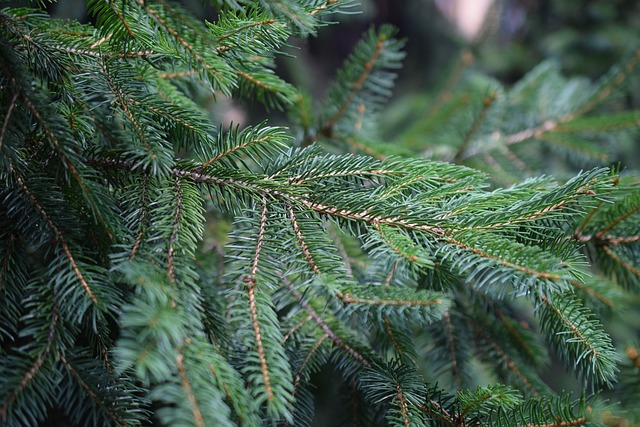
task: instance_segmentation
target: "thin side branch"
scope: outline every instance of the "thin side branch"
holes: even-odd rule
[[[305,301],[303,295],[289,282],[285,279],[283,279],[287,287],[298,300],[305,310],[310,314],[313,319],[319,326],[331,339],[335,345],[342,348],[350,354],[363,365],[370,368],[371,364],[365,357],[343,340],[334,332],[330,328],[317,312]]]
[[[607,246],[603,246],[602,248],[606,254],[614,260],[614,261],[633,274],[640,277],[640,269],[634,266],[623,260],[613,251]]]
[[[84,277],[73,256],[64,236],[35,197],[28,188],[22,179],[11,165],[10,169],[23,192],[27,195],[29,199],[36,209],[45,220],[47,224],[54,234],[55,238],[60,244],[74,273],[81,285],[88,295],[92,302],[96,305],[98,305],[98,301]]]
[[[182,46],[192,55],[200,65],[213,75],[219,76],[220,72],[205,60],[188,41],[183,38],[177,30],[168,24],[166,20],[162,18],[159,14],[146,4],[146,0],[136,0],[136,2],[145,9],[148,15],[152,17]],[[165,7],[166,7],[166,3],[162,2]]]
[[[448,309],[443,316],[444,322],[450,354],[452,362],[452,372],[457,391],[458,390],[462,390],[462,386],[460,374],[458,367],[457,357],[455,349],[455,341],[453,333],[453,328],[451,322],[451,320]]]
[[[299,244],[301,248],[303,254],[305,258],[311,267],[314,273],[319,274],[321,273],[320,270],[314,261],[313,257],[308,247],[300,230],[293,208],[289,205],[288,209],[292,226]]]
[[[191,406],[194,421],[198,427],[206,427],[206,424],[200,410],[199,405],[195,396],[193,393],[192,387],[187,375],[186,369],[184,365],[184,357],[180,352],[176,358],[176,363],[181,384],[189,402]]]
[[[382,299],[374,299],[355,297],[350,294],[337,293],[336,294],[345,305],[354,304],[354,303],[358,304],[379,305],[403,307],[412,306],[436,306],[440,305],[444,302],[440,299],[428,300],[430,301],[418,300],[419,301],[412,300],[390,299],[392,300]]]
[[[399,384],[396,384],[396,395],[395,400],[397,400],[399,404],[403,420],[404,426],[406,427],[410,427],[410,420],[408,414],[408,406],[405,398],[401,388]]]
[[[320,133],[329,137],[333,132],[333,128],[338,121],[345,113],[357,94],[362,88],[367,79],[373,70],[375,65],[382,53],[384,47],[384,43],[387,35],[381,34],[376,43],[375,49],[370,59],[365,64],[364,69],[356,81],[352,83],[352,88],[344,101],[333,116],[327,120]]]
[[[138,250],[141,243],[144,232],[144,222],[146,221],[147,211],[147,197],[148,175],[147,173],[143,173],[141,188],[142,193],[141,210],[139,230],[134,243],[129,259],[132,261],[134,260]]]
[[[174,210],[171,233],[169,238],[167,256],[167,274],[171,284],[175,284],[175,260],[174,256],[175,246],[178,240],[178,235],[180,227],[180,220],[182,212],[182,206],[183,198],[182,189],[180,183],[180,179],[176,176],[176,200]]]
[[[113,409],[104,405],[103,401],[91,387],[90,385],[86,383],[82,377],[65,357],[61,352],[57,355],[59,359],[67,369],[73,378],[91,399],[100,409],[105,416],[113,422],[123,427],[127,426],[126,421],[112,411]]]
[[[531,392],[532,396],[539,398],[541,397],[537,390],[533,386],[516,365],[516,363],[508,356],[497,342],[490,337],[476,324],[472,324],[473,330],[480,336],[490,344],[503,362],[508,370],[512,372],[525,387],[527,389]]]
[[[19,385],[6,399],[0,406],[0,420],[6,422],[8,410],[18,397],[27,387],[29,383],[33,380],[40,370],[51,350],[56,334],[56,328],[59,317],[57,304],[54,303],[52,310],[52,315],[48,333],[46,346],[45,346],[29,369],[22,378]]]
[[[267,207],[265,202],[262,210],[255,254],[250,275],[245,278],[244,282],[248,284],[247,290],[252,323],[256,340],[256,344],[258,356],[260,363],[260,367],[264,382],[268,401],[272,401],[274,393],[272,389],[268,366],[261,334],[261,328],[258,320],[257,305],[255,299],[256,275],[258,271],[259,261],[264,240],[264,236],[267,217]]]
[[[11,115],[16,103],[19,93],[16,92],[11,99],[9,105],[7,112],[3,121],[2,127],[0,130],[0,150],[3,144],[5,135],[7,130]]]

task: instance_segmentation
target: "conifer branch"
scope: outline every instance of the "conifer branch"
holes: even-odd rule
[[[314,174],[314,170],[309,171],[302,175],[298,175],[289,179],[292,184],[300,184],[307,183],[311,181],[317,181],[334,177],[350,177],[354,176],[371,177],[379,176],[381,177],[398,175],[399,174],[397,170],[387,169],[381,169],[377,170],[354,170],[330,172],[319,174]],[[278,176],[275,174],[270,177]]]
[[[579,417],[574,419],[566,421],[560,421],[549,423],[529,423],[525,425],[517,426],[520,427],[556,427],[554,426],[561,427],[571,427],[584,425],[588,422],[588,418],[584,417]]]
[[[293,334],[305,325],[308,321],[312,319],[313,318],[309,315],[303,319],[295,325],[289,329],[289,330],[284,336],[281,342],[282,343],[286,342]]]
[[[115,13],[123,27],[125,28],[128,35],[131,40],[136,40],[136,38],[135,34],[129,25],[127,21],[116,5],[114,0],[109,0],[109,4],[111,8],[111,10]]]
[[[593,185],[598,179],[593,179],[587,183],[576,189],[571,197],[565,197],[556,203],[550,204],[532,213],[527,212],[523,215],[516,216],[508,221],[504,222],[488,224],[484,224],[478,227],[474,226],[466,229],[476,229],[500,227],[500,228],[525,222],[534,221],[542,218],[556,211],[560,211],[569,207],[572,202],[576,201],[580,197],[585,196],[594,196],[597,194],[593,189]]]
[[[107,224],[100,214],[100,210],[91,197],[91,192],[88,187],[77,168],[65,153],[62,146],[55,133],[46,122],[42,115],[33,102],[22,89],[19,89],[24,103],[27,107],[42,129],[47,138],[53,145],[55,149],[66,168],[82,190],[82,193],[90,204],[93,213],[98,221],[110,237],[113,237]]]
[[[170,236],[169,235],[167,254],[167,275],[171,284],[175,284],[175,261],[174,256],[175,246],[178,241],[178,234],[180,230],[180,224],[182,212],[183,195],[180,180],[177,176],[175,182],[176,197]]]
[[[431,418],[435,418],[453,427],[457,427],[461,425],[460,424],[456,417],[451,415],[441,404],[434,400],[428,400],[428,404],[423,404],[419,406],[420,410]],[[429,408],[430,404],[433,408]]]
[[[141,243],[145,228],[145,224],[147,213],[147,202],[148,180],[148,174],[143,172],[142,180],[141,185],[141,212],[139,221],[138,232],[136,236],[135,241],[130,254],[129,259],[131,262],[135,259],[138,249]]]
[[[342,348],[351,355],[365,367],[371,367],[371,362],[336,334],[308,303],[304,299],[303,295],[296,289],[293,286],[288,280],[283,279],[286,286],[296,298],[305,310],[310,314],[313,319],[319,326],[331,339],[336,346]]]
[[[106,60],[111,58],[124,59],[145,58],[160,54],[157,51],[149,50],[126,52],[104,52],[100,50],[95,50],[69,47],[58,45],[54,45],[52,48],[63,52],[75,55],[93,57],[93,58]],[[25,40],[32,41],[30,37],[25,36]]]
[[[331,5],[337,4],[342,0],[328,0],[323,3],[319,5],[314,7],[314,9],[310,11],[310,15],[315,15],[323,12],[328,10]]]
[[[581,241],[582,235],[583,232],[588,225],[596,214],[602,207],[604,203],[601,199],[597,203],[595,207],[589,211],[574,234],[579,241]],[[614,187],[618,184],[615,181],[612,183]]]
[[[596,247],[609,246],[615,246],[632,244],[640,241],[640,235],[624,236],[604,235],[599,232],[592,235],[585,235],[581,233],[577,232],[574,235],[576,240],[582,243],[593,243]]]
[[[570,280],[570,284],[581,291],[596,299],[605,305],[609,308],[613,308],[615,304],[612,300],[601,294],[597,292],[593,289],[591,287],[587,286],[580,282],[575,280]]]
[[[402,250],[389,239],[383,231],[378,223],[373,223],[376,230],[391,249],[400,256],[410,262],[414,262],[418,261],[418,257],[415,255],[409,254]]]
[[[102,45],[113,37],[113,33],[110,33],[105,36],[99,39],[92,44],[91,44],[90,48],[94,49]]]
[[[458,367],[458,362],[455,347],[455,340],[453,332],[449,310],[447,310],[443,317],[448,345],[452,363],[452,372],[457,391],[462,389],[462,384],[460,374]]]
[[[158,13],[145,2],[145,0],[135,0],[146,12],[150,16],[164,28],[176,41],[179,44],[190,54],[192,58],[212,75],[219,78],[222,77],[220,71],[218,70],[203,57],[191,43],[181,36],[179,32],[174,28]],[[170,10],[169,6],[163,1],[160,2],[165,10]]]
[[[158,77],[162,78],[163,79],[175,79],[185,77],[195,76],[197,74],[196,72],[192,70],[187,70],[189,71],[184,71],[171,73],[161,72],[163,73],[158,73]]]
[[[631,216],[640,211],[640,204],[633,208],[618,217],[612,221],[602,229],[595,235],[596,239],[603,240],[603,236],[609,231],[618,225]]]
[[[18,386],[5,400],[0,406],[0,420],[6,421],[8,412],[9,409],[28,386],[33,379],[37,376],[50,353],[51,353],[57,333],[56,329],[58,325],[59,316],[57,303],[54,302],[51,312],[51,316],[46,343],[44,347],[39,353],[35,361],[30,366],[23,376]]]
[[[447,236],[443,239],[447,242],[457,246],[466,251],[482,258],[491,260],[508,268],[524,273],[529,276],[533,276],[543,280],[548,280],[552,282],[557,282],[562,279],[561,275],[544,271],[539,271],[514,262],[510,261],[504,257],[493,255],[487,252],[472,246],[470,246],[461,241],[452,238]]]
[[[275,19],[270,18],[263,20],[250,22],[244,25],[237,26],[231,31],[217,38],[217,42],[221,44],[225,40],[235,35],[240,34],[250,29],[258,27],[267,26],[276,23]],[[217,46],[216,49],[220,51],[224,51],[229,49],[229,46]],[[258,36],[253,36],[256,38]]]
[[[203,171],[203,170],[222,158],[227,156],[239,150],[241,150],[257,144],[266,143],[272,140],[272,136],[268,135],[263,137],[255,139],[248,140],[234,146],[223,152],[219,153],[202,164],[197,170],[199,172]]]
[[[609,336],[602,330],[602,326],[599,321],[593,319],[593,315],[587,308],[576,303],[575,298],[572,294],[561,294],[553,301],[541,294],[538,298],[545,309],[539,311],[542,318],[542,328],[550,333],[552,344],[562,351],[562,358],[567,364],[571,363],[579,375],[589,374],[594,382],[605,382],[609,384],[614,380],[617,367],[618,356]]]
[[[575,112],[567,116],[570,119],[581,116],[592,110],[600,104],[604,100],[609,97],[614,90],[619,86],[622,85],[636,68],[640,62],[640,48],[634,52],[634,53],[625,65],[625,66],[618,70],[615,77],[610,78],[608,82],[600,87],[591,100]]]
[[[384,327],[396,351],[399,355],[403,355],[404,351],[399,344],[392,329],[388,319],[389,318],[385,317],[383,319]]]
[[[475,119],[471,128],[467,133],[461,145],[458,149],[456,153],[453,158],[453,162],[459,162],[461,157],[466,151],[468,146],[473,138],[477,133],[485,120],[490,109],[498,94],[494,92],[488,96],[483,98],[482,103],[482,108],[479,114]]]
[[[120,414],[115,413],[112,408],[105,406],[101,398],[91,386],[87,384],[83,377],[66,358],[62,352],[58,352],[58,358],[66,368],[73,379],[73,380],[77,382],[94,403],[109,420],[123,427],[127,426],[127,422],[118,415]]]
[[[562,119],[558,121],[548,120],[538,126],[522,130],[513,134],[503,135],[498,131],[497,131],[492,134],[490,139],[481,141],[475,144],[476,145],[458,156],[459,161],[462,161],[474,156],[502,145],[508,146],[521,143],[533,138],[539,138],[544,134],[553,130],[561,123],[563,122]],[[570,117],[565,117],[564,120],[570,120]]]
[[[260,368],[263,378],[266,391],[267,400],[270,401],[273,399],[273,392],[264,347],[262,340],[261,327],[258,318],[257,307],[255,297],[256,277],[258,270],[259,262],[264,241],[264,237],[267,217],[267,205],[264,201],[260,218],[260,222],[255,253],[253,260],[250,274],[243,279],[247,286],[247,291],[250,308],[251,320],[253,326],[258,356],[260,364]]]
[[[520,370],[515,362],[507,354],[500,344],[492,338],[481,328],[475,324],[471,324],[472,327],[475,333],[483,339],[493,349],[504,364],[505,368],[512,373],[513,373],[520,383],[528,390],[530,394],[536,398],[541,398],[540,394],[536,389]]]
[[[63,234],[56,225],[38,201],[34,195],[28,188],[11,164],[10,170],[13,174],[19,186],[23,192],[29,199],[35,208],[45,221],[50,229],[53,233],[57,242],[59,242],[68,261],[72,270],[83,288],[91,300],[97,307],[98,301],[82,273],[75,259]]]
[[[334,228],[333,224],[329,223],[325,221],[325,225],[328,233],[335,244],[340,254],[342,260],[344,264],[346,274],[350,277],[353,273],[353,269],[351,264],[351,260],[342,242],[336,232]]]
[[[405,427],[410,427],[410,421],[408,413],[408,406],[401,388],[399,384],[395,385],[397,393],[394,400],[397,400],[399,405],[402,416],[403,422]]]
[[[253,85],[257,86],[266,91],[276,94],[281,92],[281,90],[247,73],[237,69],[234,69],[235,73],[240,77],[244,79]]]
[[[195,424],[199,427],[206,427],[204,419],[200,410],[198,402],[193,392],[192,388],[191,383],[188,379],[186,369],[184,365],[184,356],[182,353],[178,353],[176,357],[176,363],[181,384],[187,398],[191,407],[193,417]]]
[[[439,306],[443,304],[443,300],[439,299],[425,300],[414,300],[392,299],[378,299],[357,297],[349,293],[337,293],[336,295],[342,302],[346,306],[352,304],[380,306],[411,307],[421,306],[426,307]]]
[[[320,270],[314,261],[313,257],[306,243],[298,225],[296,217],[294,212],[291,206],[288,206],[289,217],[295,234],[304,256],[307,261],[315,274],[321,274]]]
[[[541,376],[549,356],[543,339],[561,361],[596,392],[609,385],[624,407],[638,400],[633,379],[640,363],[636,343],[620,343],[628,358],[618,369],[619,357],[605,326],[596,317],[627,308],[625,294],[640,283],[637,255],[639,199],[635,178],[612,178],[597,167],[566,182],[524,177],[573,171],[574,166],[604,164],[618,142],[628,150],[640,117],[620,103],[605,105],[638,70],[640,50],[594,85],[581,78],[566,78],[548,61],[510,88],[467,67],[474,59],[466,49],[444,83],[421,107],[417,97],[380,118],[405,54],[392,26],[369,30],[344,63],[320,104],[312,96],[317,87],[300,92],[279,76],[274,58],[293,36],[311,35],[326,22],[321,17],[352,3],[348,0],[219,0],[214,21],[205,22],[171,0],[89,0],[87,24],[48,18],[43,1],[32,9],[8,7],[0,12],[0,158],[0,298],[0,392],[0,423],[33,425],[54,420],[56,410],[73,425],[99,420],[115,425],[180,424],[233,426],[313,424],[315,372],[343,377],[355,397],[344,409],[358,422],[411,426],[429,423],[450,427],[573,427],[602,418],[599,406],[552,395],[555,383]],[[214,125],[218,92],[288,109],[294,129],[261,124],[224,131]],[[510,382],[531,398],[524,400],[514,388],[495,384],[469,391],[474,357],[489,367],[488,377]],[[532,299],[540,328],[529,328],[513,299]],[[446,391],[424,382],[451,377]],[[499,181],[510,187],[490,189]]]
[[[352,103],[354,98],[362,88],[365,82],[373,70],[376,63],[382,54],[387,35],[381,32],[376,40],[375,47],[368,61],[365,63],[362,71],[355,81],[351,82],[352,89],[346,96],[344,101],[338,108],[335,114],[328,119],[324,124],[319,134],[329,137],[331,137],[333,133],[333,128],[341,117],[345,114],[348,108]]]
[[[198,131],[195,124],[189,122],[177,116],[170,111],[166,111],[165,109],[161,109],[150,105],[146,105],[139,101],[133,99],[129,99],[129,103],[135,105],[140,106],[149,110],[169,120],[173,121],[181,126],[194,132]],[[159,91],[159,95],[167,102],[171,102],[165,95],[162,91]],[[175,104],[171,104],[171,106],[175,107]]]
[[[621,258],[609,247],[609,246],[605,245],[601,247],[605,253],[618,264],[626,270],[630,272],[634,275],[640,277],[640,269],[636,267],[625,261]]]
[[[505,257],[492,254],[466,243],[447,234],[456,231],[424,224],[412,223],[398,216],[390,217],[378,216],[365,211],[353,211],[308,200],[304,197],[260,186],[261,185],[228,178],[220,178],[207,174],[174,168],[172,172],[179,176],[190,176],[194,181],[236,187],[251,188],[258,192],[262,197],[277,198],[290,203],[298,203],[319,213],[326,214],[336,217],[368,223],[378,227],[383,225],[416,231],[423,231],[433,235],[439,240],[455,246],[467,252],[493,261],[506,267],[540,279],[554,282],[558,282],[563,279],[560,274],[544,271],[539,271],[509,260]],[[521,222],[530,221],[540,218],[552,211],[563,209],[569,203],[564,199],[531,214],[499,224],[492,224],[491,228],[504,227]],[[591,189],[591,184],[588,183],[578,188],[571,200],[585,194],[590,195],[595,192]],[[126,163],[112,162],[106,163],[127,168]]]
[[[2,126],[0,130],[0,149],[2,149],[3,142],[11,116],[13,110],[16,104],[17,98],[18,100],[19,93],[15,92],[9,103]],[[15,86],[15,80],[12,85]]]
[[[305,358],[299,369],[295,376],[293,386],[293,390],[292,396],[295,397],[296,390],[297,390],[300,382],[302,378],[302,374],[313,356],[320,347],[327,337],[329,339],[329,335],[325,333],[316,341]]]
[[[107,68],[106,63],[102,63],[102,68],[105,78],[115,99],[119,101],[117,103],[119,108],[125,115],[133,126],[135,130],[139,140],[143,144],[145,149],[151,160],[155,160],[156,156],[151,147],[151,145],[146,136],[142,125],[136,118],[132,111],[128,106],[131,99],[117,84],[113,79],[110,72]]]
[[[384,199],[398,192],[404,188],[410,187],[413,184],[421,180],[425,179],[425,176],[420,175],[407,180],[400,183],[381,194],[380,198]]]
[[[366,211],[355,211],[344,209],[337,207],[314,202],[299,198],[293,199],[303,204],[314,211],[342,218],[366,222],[372,224],[382,224],[411,230],[424,231],[439,236],[443,236],[446,231],[445,228],[435,227],[428,225],[412,223],[398,216],[390,217],[375,216]]]
[[[517,344],[519,349],[524,352],[525,355],[528,360],[533,361],[537,360],[536,351],[527,341],[523,335],[513,324],[516,320],[509,317],[495,302],[495,301],[480,294],[478,290],[473,289],[474,293],[479,297],[492,313],[496,315],[500,321],[501,325],[505,328],[509,335],[514,339]],[[529,329],[529,324],[523,320],[518,323],[525,329]],[[493,323],[492,319],[485,317],[487,323]],[[579,283],[573,279],[572,284],[574,282]]]

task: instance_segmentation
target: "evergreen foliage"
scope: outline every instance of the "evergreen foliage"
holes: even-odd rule
[[[338,73],[320,102],[274,73],[275,56],[292,37],[307,37],[354,4],[341,0],[218,1],[216,22],[202,22],[178,5],[162,0],[88,0],[92,24],[53,20],[40,8],[3,8],[0,16],[0,424],[10,426],[65,425],[126,425],[209,426],[310,425],[314,418],[315,377],[326,373],[336,379],[340,393],[337,419],[347,425],[564,426],[639,423],[638,342],[610,327],[640,293],[640,199],[637,174],[625,169],[622,146],[636,137],[640,112],[624,109],[620,95],[637,74],[638,50],[599,81],[563,77],[556,65],[545,61],[511,88],[468,68],[468,56],[438,95],[396,106],[387,118],[382,115],[403,57],[403,43],[390,25],[368,30]],[[201,95],[240,98],[289,113],[290,129],[263,122],[248,126],[218,127],[198,102]],[[551,361],[562,362],[582,393],[572,395],[547,382]]]

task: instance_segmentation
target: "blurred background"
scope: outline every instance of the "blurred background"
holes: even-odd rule
[[[395,99],[417,91],[428,91],[438,87],[461,58],[462,51],[472,54],[463,57],[476,68],[507,84],[515,82],[544,59],[554,59],[560,64],[563,72],[569,75],[583,75],[593,79],[602,75],[636,44],[640,30],[640,2],[636,0],[420,0],[361,0],[359,4],[347,10],[352,13],[332,16],[332,21],[340,25],[328,24],[306,40],[291,40],[291,48],[285,51],[290,57],[280,56],[279,72],[291,82],[306,89],[313,95],[322,95],[337,69],[367,28],[389,22],[398,28],[400,37],[406,39],[407,56],[397,84]],[[49,5],[49,11],[54,16],[86,21],[85,0],[61,0]],[[201,18],[214,22],[218,13],[215,3],[201,0],[184,0],[178,2]],[[30,3],[10,1],[9,4]],[[633,101],[637,106],[638,102],[637,94]]]

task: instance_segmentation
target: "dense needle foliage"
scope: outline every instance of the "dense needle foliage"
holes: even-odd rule
[[[640,198],[637,178],[618,154],[636,138],[640,112],[627,110],[620,96],[636,77],[640,51],[635,51],[598,81],[564,77],[555,64],[545,61],[510,88],[471,69],[465,55],[438,95],[394,108],[394,121],[383,115],[404,55],[403,44],[390,25],[367,30],[321,99],[314,99],[275,74],[275,57],[293,37],[305,38],[356,5],[341,0],[219,0],[216,22],[201,22],[177,4],[159,0],[88,0],[91,25],[52,19],[42,9],[3,8],[0,20],[0,425],[303,426],[313,424],[319,374],[333,378],[336,404],[331,425],[394,426],[572,426],[639,422],[640,360],[634,328],[624,323],[625,308],[633,307],[640,289]],[[289,128],[265,122],[225,128],[209,116],[201,101],[236,98],[288,113]],[[562,363],[579,392],[570,394],[549,381],[550,368]]]

